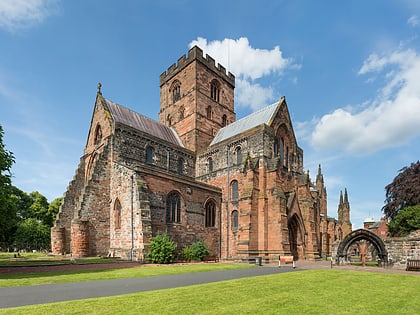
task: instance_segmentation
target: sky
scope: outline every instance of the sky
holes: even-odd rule
[[[385,197],[385,186],[392,182],[400,169],[420,159],[420,0],[291,1],[274,0],[244,1],[86,0],[0,0],[0,123],[4,130],[3,144],[14,154],[16,161],[12,169],[14,185],[26,192],[38,191],[51,201],[63,195],[76,170],[85,145],[98,85],[101,81],[103,97],[157,120],[159,108],[159,75],[196,44],[236,76],[235,107],[238,119],[286,97],[299,146],[304,150],[304,169],[309,171],[314,181],[320,163],[328,195],[328,215],[336,218],[340,191],[348,190],[353,228],[361,228],[366,217],[381,218]]]

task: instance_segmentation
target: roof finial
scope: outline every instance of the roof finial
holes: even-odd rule
[[[97,86],[98,90],[97,93],[101,95],[102,95],[101,90],[102,85],[99,81]]]

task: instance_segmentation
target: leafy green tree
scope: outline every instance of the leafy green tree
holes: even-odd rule
[[[16,246],[19,251],[23,249],[28,250],[42,250],[50,248],[50,227],[34,218],[29,218],[19,223],[16,233]]]
[[[49,204],[48,209],[47,215],[48,219],[45,223],[52,227],[56,218],[56,216],[62,203],[62,197],[60,197],[55,199]]]
[[[409,167],[405,167],[400,170],[398,175],[394,178],[393,182],[389,184],[385,187],[386,195],[385,205],[382,209],[387,218],[393,220],[399,212],[401,210],[409,206],[415,206],[420,204],[420,163],[418,160],[416,163],[412,163]]]
[[[163,234],[159,234],[152,238],[150,248],[150,253],[149,257],[151,262],[154,263],[166,264],[174,261],[176,248],[177,248],[177,244],[170,239],[166,232]]]
[[[34,191],[29,194],[30,199],[31,197],[32,203],[29,208],[30,212],[30,216],[28,217],[34,218],[44,223],[45,224],[50,225],[51,222],[51,218],[48,212],[49,204],[47,198],[38,192],[39,191]]]
[[[16,205],[16,212],[18,220],[21,221],[31,217],[30,206],[32,205],[33,201],[29,195],[25,192],[14,186],[12,186],[11,189],[11,196],[14,200],[14,204]]]
[[[0,124],[0,247],[9,248],[13,240],[13,235],[16,228],[16,207],[13,198],[11,198],[11,167],[15,161],[13,153],[7,150],[3,142],[3,134],[4,134],[2,126]]]
[[[410,206],[400,210],[396,216],[388,223],[388,230],[392,236],[404,236],[408,235],[411,231],[420,230],[420,205],[416,206]]]

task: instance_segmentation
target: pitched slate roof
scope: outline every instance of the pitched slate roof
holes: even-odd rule
[[[179,146],[184,147],[184,146],[174,129],[159,123],[149,118],[131,110],[125,107],[103,98],[107,106],[114,121],[131,127],[171,143]]]
[[[210,144],[210,146],[221,142],[229,138],[248,130],[260,125],[265,124],[270,125],[275,115],[283,100],[280,101],[259,110],[223,128],[219,130]]]

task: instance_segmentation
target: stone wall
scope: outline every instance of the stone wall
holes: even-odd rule
[[[391,237],[383,239],[388,253],[388,259],[390,264],[393,268],[400,269],[405,269],[406,265],[407,259],[420,259],[420,230],[418,230],[405,237]]]

